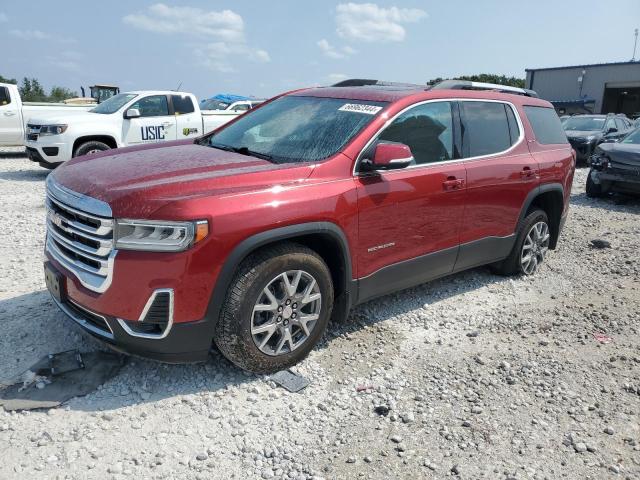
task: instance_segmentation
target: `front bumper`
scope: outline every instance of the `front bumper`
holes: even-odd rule
[[[603,191],[614,191],[622,193],[635,194],[633,195],[640,194],[640,168],[637,173],[631,172],[629,173],[606,169],[608,170],[592,170],[590,173],[594,182],[603,186],[602,187]]]
[[[38,163],[47,168],[54,168],[64,162],[72,158],[71,147],[68,143],[54,140],[48,140],[46,136],[40,138],[36,141],[32,141],[28,140],[25,142],[27,154],[30,160]]]
[[[111,348],[119,352],[169,363],[192,363],[206,361],[211,347],[212,339],[212,326],[207,319],[199,321],[173,324],[165,337],[161,338],[142,338],[133,336],[124,329],[122,321],[110,316],[94,312],[68,298],[61,301],[52,296],[53,300],[69,319],[73,321],[86,332],[104,343]]]

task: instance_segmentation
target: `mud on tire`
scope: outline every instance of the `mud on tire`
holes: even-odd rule
[[[272,373],[289,367],[299,362],[307,356],[324,333],[332,311],[334,295],[331,274],[328,267],[318,254],[305,246],[293,243],[283,243],[271,247],[267,247],[251,255],[242,262],[229,287],[214,334],[214,342],[226,358],[239,367],[255,373]],[[320,304],[318,317],[305,340],[293,349],[293,342],[289,342],[289,351],[284,348],[279,354],[265,353],[266,347],[259,348],[256,332],[260,327],[256,325],[255,316],[263,314],[255,310],[268,307],[264,304],[265,289],[273,290],[272,282],[288,272],[304,272],[308,275],[306,287],[311,283],[309,276],[315,280],[314,297],[320,294]],[[287,294],[282,295],[275,289],[272,295],[278,300],[277,308],[286,310],[280,315],[280,310],[265,312],[265,315],[276,315],[272,318],[280,317],[280,329],[285,320],[293,321],[289,328],[299,336],[303,328],[294,326],[295,315],[291,313],[290,305],[285,305]],[[295,281],[296,273],[287,276],[290,285]],[[272,325],[272,320],[265,320],[264,325]],[[279,330],[272,335],[280,335]],[[305,281],[298,278],[299,284]],[[293,298],[300,298],[300,294]],[[274,341],[280,338],[276,336]]]

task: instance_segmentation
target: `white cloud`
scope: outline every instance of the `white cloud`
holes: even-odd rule
[[[32,29],[21,30],[23,29],[13,29],[8,32],[9,34],[22,40],[28,41],[37,40],[35,41],[45,40],[49,40],[57,42],[66,44],[75,43],[75,39],[69,37],[59,36],[45,32],[36,29],[30,30]]]
[[[75,73],[79,73],[83,71],[83,68],[81,62],[84,58],[84,54],[76,51],[64,51],[58,55],[45,57],[46,62],[53,67]]]
[[[8,18],[6,14],[2,12],[0,12],[0,23],[7,22],[8,22]]]
[[[123,22],[137,29],[163,34],[178,34],[199,39],[203,42],[196,45],[189,45],[201,63],[211,69],[222,72],[230,72],[235,70],[231,57],[233,56],[259,63],[265,63],[270,61],[270,57],[267,51],[249,46],[246,42],[243,18],[238,14],[230,10],[210,11],[192,7],[174,6],[159,3],[148,7],[146,11],[127,15],[123,18]]]
[[[52,37],[46,33],[39,30],[24,30],[14,29],[9,31],[9,34],[23,40],[44,40],[49,39]]]
[[[347,57],[356,53],[354,49],[348,46],[336,47],[332,45],[325,39],[321,39],[316,43],[324,55],[330,58],[338,59],[342,59]]]
[[[371,42],[399,42],[404,40],[406,32],[402,24],[415,23],[427,16],[426,12],[420,9],[410,8],[400,8],[396,7],[384,8],[372,3],[347,3],[337,5],[336,14],[337,32],[339,36],[348,40]]]
[[[139,29],[160,33],[170,34],[179,33],[207,38],[215,38],[230,42],[240,42],[244,40],[244,23],[242,17],[231,10],[213,11],[206,11],[198,8],[188,7],[174,7],[160,3],[149,6],[146,12],[127,15],[123,18],[123,22]]]

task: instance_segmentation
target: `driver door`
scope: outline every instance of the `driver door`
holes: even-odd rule
[[[123,121],[123,139],[127,145],[132,145],[165,141],[176,140],[177,136],[177,123],[175,115],[170,114],[169,103],[166,95],[151,95],[142,98],[136,101],[126,109],[138,109],[141,117],[125,119]]]

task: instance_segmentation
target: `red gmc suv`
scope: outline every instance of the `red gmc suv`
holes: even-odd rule
[[[300,90],[276,97],[202,138],[119,149],[78,158],[61,166],[47,178],[46,283],[60,309],[87,331],[121,351],[169,362],[205,361],[213,342],[235,364],[253,372],[272,372],[291,366],[306,356],[321,337],[330,318],[345,319],[351,307],[369,299],[486,263],[502,274],[533,274],[549,250],[554,249],[567,215],[576,159],[551,103],[536,98],[535,92],[496,85],[451,81],[431,87],[353,80],[331,87]]]

